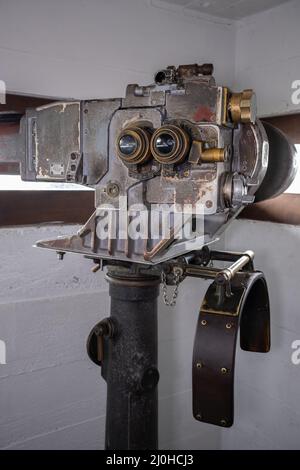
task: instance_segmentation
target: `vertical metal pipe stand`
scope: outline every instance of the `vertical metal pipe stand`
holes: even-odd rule
[[[159,379],[157,364],[157,298],[159,294],[160,277],[151,275],[141,275],[126,273],[122,273],[118,270],[110,269],[106,277],[109,283],[109,291],[111,299],[110,321],[113,325],[113,333],[111,337],[104,337],[103,347],[102,375],[107,383],[106,445],[106,449],[130,450],[157,449],[158,443],[158,403],[157,386]]]

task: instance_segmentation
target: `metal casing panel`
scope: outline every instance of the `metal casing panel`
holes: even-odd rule
[[[80,158],[80,102],[61,102],[36,109],[36,117],[32,124],[32,132],[33,140],[32,153],[37,181],[70,181],[74,180]]]

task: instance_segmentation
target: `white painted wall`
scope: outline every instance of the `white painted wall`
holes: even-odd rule
[[[18,92],[61,97],[82,98],[123,97],[127,83],[147,84],[152,82],[154,73],[165,65],[212,61],[217,65],[216,76],[219,80],[232,84],[234,69],[234,32],[230,26],[219,24],[181,15],[152,6],[149,0],[10,0],[0,2],[0,78],[6,82],[7,89]]]
[[[240,351],[237,359],[236,408],[236,425],[222,436],[222,448],[245,449],[300,449],[299,431],[300,427],[299,397],[300,377],[300,366],[294,365],[291,360],[293,342],[300,339],[300,318],[298,306],[300,301],[298,285],[299,275],[296,266],[298,262],[300,228],[284,225],[240,220],[234,223],[226,234],[226,248],[243,249],[250,247],[256,252],[256,266],[265,272],[268,282],[270,291],[272,322],[272,345],[271,352],[264,356]],[[300,3],[296,0],[266,12],[255,15],[239,23],[237,30],[237,46],[235,87],[254,87],[258,97],[258,112],[262,116],[299,112],[300,106],[291,102],[292,82],[300,79],[300,48],[298,23],[300,16]]]
[[[0,365],[0,449],[96,449],[104,446],[104,424],[106,389],[98,368],[86,357],[85,340],[92,326],[108,314],[109,308],[107,286],[102,273],[92,274],[90,262],[74,255],[68,255],[63,262],[57,260],[54,253],[31,247],[36,240],[73,232],[77,227],[44,226],[15,229],[1,229],[1,265],[0,338],[6,342],[7,365]],[[199,306],[209,283],[190,279],[180,286],[180,294],[175,308],[165,308],[160,299],[159,312],[159,366],[161,377],[159,388],[160,447],[164,449],[299,449],[300,412],[298,403],[300,380],[300,365],[294,365],[291,360],[293,341],[300,340],[300,328],[298,274],[295,258],[300,240],[300,228],[269,223],[236,220],[226,234],[226,248],[237,250],[253,249],[256,253],[256,268],[264,270],[269,284],[272,313],[272,350],[267,355],[237,351],[236,382],[235,423],[232,429],[223,429],[199,423],[192,418],[191,395],[191,363],[193,340]]]
[[[98,367],[91,363],[86,354],[85,343],[90,329],[109,313],[109,299],[107,286],[102,273],[92,274],[92,263],[77,255],[67,255],[63,262],[57,260],[55,253],[31,247],[37,239],[49,238],[64,234],[74,233],[77,227],[52,226],[0,229],[1,256],[0,277],[1,292],[0,307],[0,339],[6,343],[7,355],[7,364],[0,367],[0,449],[92,449],[103,448],[106,388]],[[160,404],[160,447],[165,448],[217,448],[221,445],[219,429],[200,425],[192,418],[191,397],[191,367],[192,341],[200,302],[205,290],[205,283],[191,281],[182,291],[175,309],[165,307],[160,300],[159,313],[159,365],[161,376],[159,388]]]
[[[300,227],[271,223],[239,220],[234,222],[225,235],[227,249],[245,250],[250,248],[255,251],[255,266],[264,272],[268,283],[271,307],[271,351],[267,354],[250,353],[239,350],[237,355],[236,382],[236,421],[234,427],[222,433],[222,448],[239,449],[300,449],[300,415],[299,400],[300,378],[300,365],[294,365],[291,360],[293,350],[291,346],[293,341],[300,339],[300,311],[299,272],[297,266],[299,259]]]
[[[99,370],[90,363],[85,354],[85,340],[91,328],[108,310],[108,297],[106,293],[106,286],[102,276],[92,276],[89,263],[74,257],[67,257],[64,262],[58,261],[55,255],[32,247],[33,243],[38,239],[55,236],[72,230],[49,226],[37,228],[0,229],[1,249],[1,265],[0,270],[1,288],[0,311],[0,338],[6,342],[7,364],[0,367],[0,448],[94,448],[101,447],[103,439],[103,418],[105,407],[105,387],[99,377]]]
[[[252,88],[256,91],[258,98],[258,111],[261,116],[266,116],[298,112],[300,109],[300,101],[297,105],[292,103],[291,96],[293,91],[291,87],[293,82],[300,79],[300,47],[299,32],[300,4],[299,0],[295,0],[270,10],[247,18],[240,22],[237,27],[235,89]],[[298,82],[298,90],[300,87],[300,82]],[[300,94],[298,92],[298,101]]]

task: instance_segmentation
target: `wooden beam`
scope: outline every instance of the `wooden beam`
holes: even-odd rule
[[[94,191],[22,191],[0,191],[0,226],[24,225],[31,224],[38,224],[50,222],[75,223],[84,224],[94,211]]]

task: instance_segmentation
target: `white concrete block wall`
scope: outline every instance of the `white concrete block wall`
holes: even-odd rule
[[[1,254],[0,282],[1,286],[0,313],[0,338],[6,342],[7,356],[7,364],[0,367],[0,448],[80,448],[100,448],[103,444],[103,437],[105,406],[105,386],[100,377],[100,371],[90,363],[86,356],[85,343],[89,331],[98,320],[107,315],[109,307],[106,283],[101,275],[93,275],[90,270],[90,262],[75,256],[67,256],[63,262],[58,261],[54,253],[31,247],[37,239],[52,237],[65,233],[74,232],[74,227],[47,226],[38,228],[13,228],[0,230]]]
[[[294,0],[267,11],[241,20],[237,27],[236,52],[235,88],[252,88],[256,91],[258,99],[258,111],[261,116],[266,116],[300,112],[300,93],[296,93],[298,103],[293,103],[292,94],[300,89],[300,49],[299,32],[300,4],[299,0]],[[292,89],[292,83],[298,81],[297,89]]]
[[[77,255],[67,255],[63,262],[58,260],[54,252],[31,247],[37,239],[49,238],[73,232],[77,227],[53,226],[0,229],[1,257],[0,283],[1,287],[0,312],[0,338],[6,342],[7,352],[7,364],[0,367],[0,449],[91,449],[104,448],[104,435],[106,388],[98,367],[92,364],[87,357],[85,347],[86,338],[91,328],[109,312],[108,286],[102,273],[92,274],[90,262]],[[192,417],[191,396],[191,362],[193,337],[199,308],[207,283],[191,279],[182,287],[176,308],[165,307],[160,298],[159,313],[159,366],[161,377],[159,386],[160,408],[160,448],[217,448],[220,444],[220,434],[219,429],[198,424]]]
[[[18,0],[0,3],[0,79],[5,81],[8,90],[18,92],[69,98],[99,98],[124,96],[126,83],[150,84],[153,80],[153,74],[162,67],[178,63],[212,62],[216,63],[216,76],[219,81],[232,84],[234,73],[234,57],[235,37],[234,30],[229,26],[182,15],[156,7],[148,0]]]
[[[299,393],[300,383],[300,365],[293,365],[291,358],[293,352],[292,345],[293,341],[300,340],[300,311],[299,272],[298,268],[299,258],[300,228],[286,225],[270,223],[239,220],[234,222],[225,235],[225,245],[227,249],[243,250],[250,249],[255,251],[255,266],[265,273],[269,289],[271,308],[271,351],[267,354],[251,353],[239,350],[237,354],[236,377],[236,421],[234,427],[222,433],[221,448],[250,449],[300,449],[300,424]]]
[[[104,443],[105,405],[106,389],[98,368],[87,359],[85,348],[85,341],[91,327],[109,312],[107,285],[102,273],[92,274],[90,262],[74,255],[68,255],[63,262],[57,260],[54,253],[31,247],[37,239],[52,237],[73,231],[75,227],[46,226],[38,228],[0,229],[1,251],[1,265],[0,338],[7,342],[7,365],[0,365],[0,449],[101,449]],[[300,228],[262,222],[236,221],[225,235],[225,248],[237,250],[252,249],[256,252],[256,268],[264,270],[269,284],[272,313],[272,350],[266,355],[237,351],[235,425],[230,429],[222,429],[196,422],[192,417],[191,396],[191,363],[193,340],[199,306],[208,284],[204,281],[190,280],[181,285],[177,306],[173,309],[164,306],[160,298],[159,313],[159,366],[161,377],[159,388],[159,426],[160,448],[171,449],[260,449],[298,449],[300,420],[298,397],[300,382],[300,367],[291,362],[292,342],[300,339],[299,295],[296,260],[300,236]]]

